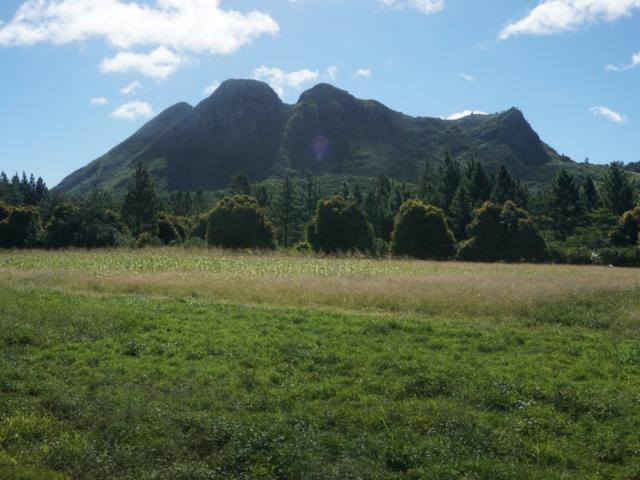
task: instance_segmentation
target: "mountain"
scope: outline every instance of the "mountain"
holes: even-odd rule
[[[320,84],[303,93],[295,105],[284,104],[268,84],[252,80],[227,80],[209,97],[193,107],[183,102],[168,108],[119,145],[63,180],[57,188],[67,192],[82,192],[94,184],[121,192],[125,188],[131,168],[140,160],[147,165],[161,190],[214,190],[227,186],[233,175],[242,172],[255,181],[288,172],[334,175],[372,176],[382,173],[399,180],[414,181],[417,177],[424,161],[439,162],[447,151],[460,160],[475,158],[493,172],[503,163],[517,176],[526,181],[546,181],[562,166],[578,165],[558,154],[541,140],[520,111],[514,108],[494,115],[473,115],[456,120],[409,116],[392,110],[376,101],[358,99],[347,92],[327,84]]]

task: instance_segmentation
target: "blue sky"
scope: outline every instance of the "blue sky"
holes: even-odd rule
[[[35,172],[52,185],[129,136],[154,114],[181,100],[194,105],[206,96],[205,90],[228,78],[260,78],[270,82],[286,102],[294,103],[301,92],[319,82],[330,82],[363,98],[374,98],[406,114],[444,117],[470,110],[493,113],[515,106],[521,109],[543,139],[559,151],[581,162],[587,156],[593,162],[640,161],[640,0],[129,0],[2,0],[0,8],[0,170]]]

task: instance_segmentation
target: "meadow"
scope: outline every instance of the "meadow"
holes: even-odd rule
[[[251,252],[233,253],[219,250],[165,248],[134,250],[0,253],[0,479],[528,479],[638,479],[640,472],[640,270],[599,267],[447,263]]]

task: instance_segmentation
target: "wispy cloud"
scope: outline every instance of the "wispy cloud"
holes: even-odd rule
[[[476,110],[464,110],[464,111],[451,114],[445,119],[450,120],[458,120],[465,117],[473,115],[488,115],[488,113],[482,111]]]
[[[319,71],[315,70],[303,69],[298,71],[286,72],[279,68],[273,67],[268,67],[264,65],[253,70],[253,75],[255,79],[265,81],[282,97],[289,88],[298,89],[306,83],[317,80],[319,76]]]
[[[95,97],[90,99],[90,104],[96,106],[103,106],[107,104],[108,102],[107,98],[103,97]]]
[[[429,14],[437,13],[443,10],[445,2],[444,0],[378,0],[379,3],[386,7],[398,9],[410,8],[415,9],[422,13]]]
[[[468,82],[472,82],[475,78],[474,76],[468,74],[462,73],[461,72],[460,77]]]
[[[327,78],[332,81],[336,81],[338,77],[339,69],[337,66],[333,65],[327,68],[326,73]]]
[[[138,81],[133,81],[121,89],[121,93],[128,95],[133,93],[142,87],[142,84]]]
[[[632,56],[630,64],[619,65],[615,65],[611,64],[604,67],[606,71],[614,72],[619,71],[630,70],[640,66],[640,51]]]
[[[612,122],[617,123],[625,123],[628,119],[624,116],[617,112],[605,106],[594,106],[589,109],[594,115],[603,117]]]
[[[159,81],[165,79],[176,71],[181,67],[189,63],[189,59],[173,52],[165,47],[159,47],[154,50],[146,54],[142,54],[131,52],[121,52],[111,58],[104,59],[99,66],[100,70],[104,73],[119,73],[136,72]]]
[[[640,9],[640,0],[544,0],[521,19],[509,24],[501,31],[499,38],[503,40],[519,35],[548,35],[566,31],[574,30],[583,25],[604,21],[611,22],[631,14],[633,10]]]
[[[355,79],[356,78],[365,78],[367,79],[371,77],[372,72],[370,68],[358,68],[354,74]]]
[[[219,87],[221,83],[217,81],[216,81],[206,87],[203,91],[204,94],[208,96],[212,95]]]
[[[152,117],[153,110],[148,103],[139,101],[134,101],[122,105],[115,110],[110,114],[113,118],[121,120],[134,120]]]
[[[172,73],[179,67],[186,65],[185,61],[175,62],[177,58],[183,59],[184,53],[191,54],[231,54],[261,35],[276,35],[279,31],[279,25],[270,15],[255,10],[245,14],[236,10],[225,10],[220,7],[220,0],[150,0],[145,2],[126,0],[28,0],[22,2],[12,20],[0,26],[0,46],[21,46],[45,43],[56,45],[84,42],[93,39],[102,39],[110,46],[121,51],[110,62],[138,59],[139,53],[134,53],[136,48],[152,48],[152,52],[175,52],[171,66],[147,69],[151,76],[163,78]],[[105,60],[107,66],[113,64]],[[105,67],[103,71],[113,71]]]

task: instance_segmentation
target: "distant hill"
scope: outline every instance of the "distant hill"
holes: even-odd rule
[[[214,190],[225,187],[234,175],[241,172],[256,181],[288,172],[371,177],[383,173],[398,180],[415,181],[424,161],[439,162],[447,151],[460,160],[475,158],[493,172],[503,163],[519,178],[533,182],[548,181],[559,167],[579,168],[577,164],[562,156],[541,140],[520,111],[514,108],[494,115],[473,115],[457,120],[410,116],[391,110],[377,101],[357,99],[347,92],[326,84],[320,84],[303,93],[295,105],[285,105],[267,84],[252,80],[227,80],[209,97],[194,107],[181,102],[162,112],[121,144],[64,179],[57,188],[67,192],[82,192],[93,184],[119,191],[124,190],[131,169],[138,160],[147,164],[161,190]]]

